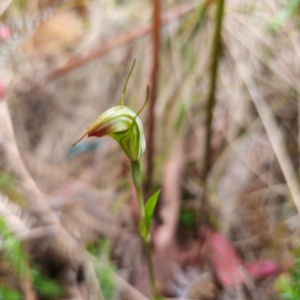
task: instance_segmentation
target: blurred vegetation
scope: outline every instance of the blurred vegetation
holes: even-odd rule
[[[50,279],[43,275],[38,268],[34,263],[30,263],[28,256],[25,252],[21,243],[20,240],[13,235],[8,228],[3,218],[0,219],[0,232],[1,248],[3,255],[4,259],[2,263],[8,263],[16,278],[17,279],[21,279],[29,275],[32,282],[32,285],[39,295],[45,296],[49,299],[55,299],[62,294],[62,290],[55,281]],[[6,286],[1,285],[0,291],[1,295],[1,299],[22,299],[21,293],[17,290],[14,290]]]
[[[0,299],[10,300],[65,299],[102,300],[141,299],[140,291],[149,300],[152,296],[147,269],[147,253],[153,252],[154,281],[160,297],[205,300],[258,300],[300,299],[299,229],[300,197],[299,169],[300,163],[300,107],[299,91],[300,59],[299,0],[249,0],[149,1],[145,2],[114,0],[0,0]],[[86,127],[102,113],[118,104],[127,74],[135,58],[137,62],[126,91],[125,105],[137,109],[142,107],[148,83],[152,88],[150,102],[139,116],[144,126],[148,149],[141,158],[142,176],[138,199],[134,192],[129,161],[113,139],[86,138],[72,149],[72,145],[85,131]],[[136,202],[160,189],[162,194],[150,197],[143,222],[139,221],[141,212]]]
[[[280,292],[283,299],[292,300],[299,299],[300,293],[300,288],[299,284],[300,280],[300,261],[298,258],[295,263],[295,265],[290,271],[290,275],[284,274],[279,277],[276,283],[277,284],[277,288]]]
[[[110,250],[109,241],[103,240],[97,245],[91,245],[93,244],[88,245],[88,250],[96,259],[96,263],[94,266],[99,282],[101,288],[105,299],[109,300],[114,299],[116,292],[116,288],[113,275],[115,271],[115,267],[110,261]]]

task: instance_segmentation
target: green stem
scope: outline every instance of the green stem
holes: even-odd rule
[[[137,196],[138,204],[139,206],[140,216],[143,221],[145,218],[145,209],[142,191],[142,178],[141,173],[140,164],[139,160],[135,161],[131,161],[131,165],[132,177],[136,192]]]
[[[152,259],[152,255],[150,242],[144,239],[143,238],[144,245],[145,247],[147,260],[148,268],[149,275],[151,287],[154,298],[154,299],[158,299],[158,293],[155,284],[155,280],[153,266]]]
[[[131,165],[132,177],[136,192],[137,197],[141,220],[140,221],[145,223],[145,208],[142,191],[142,178],[141,174],[140,161],[138,160],[136,161],[131,161]],[[145,237],[141,235],[145,249],[146,253],[150,283],[153,295],[155,299],[158,299],[158,293],[155,284],[155,280],[152,259],[152,254],[150,242]]]
[[[210,71],[210,88],[205,108],[206,112],[206,122],[205,126],[206,134],[204,144],[204,158],[203,183],[203,195],[199,202],[199,207],[196,213],[197,224],[197,228],[200,222],[200,215],[204,216],[205,214],[207,203],[206,204],[207,195],[206,182],[211,166],[211,155],[212,151],[211,147],[212,127],[213,114],[216,101],[217,80],[218,76],[218,71],[219,59],[221,50],[222,28],[222,24],[224,12],[224,8],[225,0],[216,1],[217,6],[216,13],[216,25],[213,39],[212,52]]]
[[[217,86],[218,67],[221,48],[221,43],[222,23],[224,12],[224,4],[225,0],[217,0],[216,21],[216,25],[213,40],[212,53],[212,57],[210,73],[210,88],[209,93],[206,104],[206,129],[205,152],[205,160],[204,181],[208,174],[210,168],[211,158],[210,160],[211,148],[210,144],[212,133],[212,125],[213,113],[215,105],[216,99],[215,95]]]

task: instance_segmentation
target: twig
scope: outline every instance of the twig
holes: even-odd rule
[[[153,174],[153,166],[154,144],[154,137],[155,115],[154,110],[157,97],[157,86],[159,67],[159,56],[160,38],[161,16],[160,17],[161,5],[160,0],[153,0],[153,14],[152,35],[153,55],[152,59],[151,82],[151,91],[149,108],[148,113],[148,121],[147,144],[147,179],[145,187],[147,195],[151,189],[151,186]]]
[[[86,64],[104,55],[110,51],[122,45],[128,44],[145,35],[151,33],[153,25],[149,24],[141,28],[132,30],[114,38],[103,47],[103,42],[99,45],[90,51],[89,53],[82,57],[80,57],[77,55],[70,58],[68,62],[64,65],[52,71],[46,75],[46,80],[52,80],[57,79],[68,73],[73,70]],[[162,18],[161,25],[165,25],[194,11],[196,6],[193,2],[188,4],[182,5],[173,11],[165,14]]]

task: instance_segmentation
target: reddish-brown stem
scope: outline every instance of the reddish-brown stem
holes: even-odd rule
[[[148,113],[148,120],[147,143],[147,171],[146,192],[148,193],[151,186],[153,174],[153,166],[154,144],[154,135],[155,119],[155,115],[154,110],[157,97],[157,88],[159,65],[159,55],[160,37],[161,17],[160,13],[161,9],[161,5],[160,0],[153,0],[153,12],[152,35],[152,41],[153,49],[151,77],[151,88],[150,101]]]
[[[134,29],[121,35],[114,38],[110,41],[103,45],[103,43],[97,46],[84,56],[74,56],[70,58],[68,62],[64,65],[53,70],[45,76],[47,80],[53,80],[61,77],[75,69],[84,65],[104,55],[119,46],[124,45],[130,43],[143,36],[152,32],[153,25],[152,23],[138,29]],[[195,3],[190,3],[188,4],[182,5],[170,12],[164,15],[161,20],[161,25],[165,25],[179,18],[183,17],[187,14],[195,10]]]

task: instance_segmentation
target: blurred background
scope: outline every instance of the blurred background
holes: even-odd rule
[[[130,173],[130,162],[116,142],[109,137],[85,139],[75,147],[71,146],[98,116],[110,107],[118,105],[126,79],[135,58],[136,63],[125,93],[125,104],[137,112],[142,106],[150,83],[150,100],[140,116],[144,125],[147,148],[142,160],[144,194],[146,199],[161,187],[161,191],[151,228],[151,241],[156,286],[162,299],[240,300],[300,299],[300,185],[299,181],[300,109],[298,81],[300,77],[300,0],[169,0],[165,1],[99,0],[0,0],[0,299],[8,300],[65,299],[114,299],[143,300],[152,299],[144,249],[137,230],[139,215],[136,196]]]

